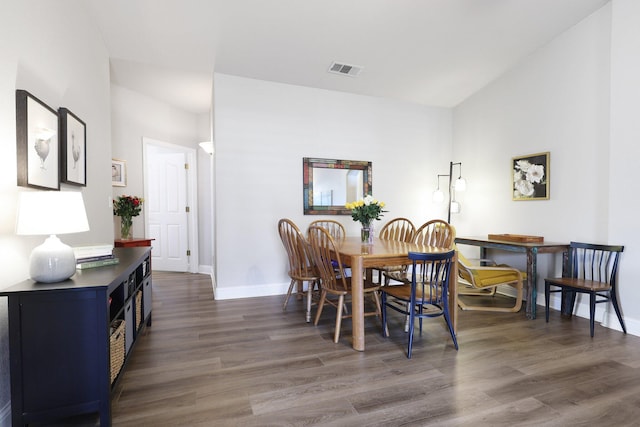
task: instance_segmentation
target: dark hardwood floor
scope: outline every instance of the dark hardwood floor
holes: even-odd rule
[[[350,345],[351,321],[344,321],[339,344],[331,342],[335,311],[328,306],[317,328],[304,322],[304,302],[291,299],[287,312],[282,311],[283,296],[219,301],[213,301],[210,278],[203,275],[154,272],[153,293],[153,324],[138,341],[116,389],[112,409],[114,426],[467,426],[536,425],[555,426],[628,426],[640,424],[640,338],[597,326],[594,339],[590,339],[588,320],[580,318],[564,319],[555,311],[547,325],[540,306],[538,320],[526,320],[524,314],[460,312],[458,333],[459,351],[455,350],[441,317],[424,323],[424,335],[416,337],[411,361],[406,358],[406,338],[399,313],[390,314],[390,338],[382,338],[377,318],[367,318],[366,352],[355,352]]]

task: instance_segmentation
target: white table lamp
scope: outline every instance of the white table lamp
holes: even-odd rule
[[[66,280],[74,274],[76,269],[76,259],[72,248],[61,241],[56,235],[88,231],[89,227],[83,200],[82,193],[70,191],[35,191],[21,193],[19,197],[16,231],[17,235],[50,235],[43,244],[33,249],[30,256],[30,278],[38,282],[51,283]]]

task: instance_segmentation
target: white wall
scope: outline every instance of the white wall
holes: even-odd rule
[[[197,150],[198,156],[197,166],[206,168],[202,173],[198,173],[198,191],[211,193],[210,178],[210,163],[206,163],[201,157],[208,161],[208,156],[199,148],[198,143],[210,139],[209,114],[195,114],[184,111],[158,100],[115,84],[111,88],[112,149],[114,158],[126,160],[127,168],[127,187],[113,187],[113,197],[124,194],[141,196],[144,194],[142,137],[146,137],[173,144],[189,147]],[[198,229],[202,232],[201,226],[207,230],[211,230],[211,211],[207,200],[198,204],[200,221]],[[199,264],[211,266],[212,262],[211,248],[213,244],[201,233],[203,239],[199,246],[207,245],[205,252],[200,254]],[[133,225],[135,236],[142,236],[144,232],[145,207],[140,215],[135,217]],[[119,225],[112,219],[116,227]]]
[[[103,224],[111,224],[112,212],[108,204],[111,197],[110,170],[111,149],[109,107],[109,79],[108,56],[97,29],[93,26],[82,1],[3,0],[0,15],[0,126],[0,157],[4,161],[0,172],[0,270],[2,274],[1,289],[28,278],[28,257],[32,249],[43,241],[43,237],[19,237],[14,234],[15,215],[18,192],[28,190],[16,186],[16,126],[15,89],[25,89],[53,108],[66,107],[83,120],[87,127],[87,187],[82,189],[91,231],[63,236],[61,240],[73,245],[111,242],[113,238],[111,229]],[[7,423],[8,393],[8,349],[6,299],[0,297],[0,425]],[[63,190],[78,188],[62,185]]]
[[[611,7],[610,3],[524,60],[496,81],[474,95],[454,109],[454,157],[463,161],[469,188],[466,195],[466,214],[461,215],[457,224],[458,235],[500,233],[543,235],[546,241],[568,242],[572,240],[627,245],[627,251],[621,264],[620,293],[628,328],[640,335],[640,311],[629,297],[637,293],[633,277],[627,274],[635,270],[631,256],[635,240],[629,231],[634,229],[631,215],[622,212],[622,206],[635,204],[620,187],[631,178],[632,162],[637,156],[637,118],[627,116],[637,104],[637,96],[626,96],[614,105],[622,110],[620,118],[629,129],[621,129],[619,140],[610,141],[610,82],[623,94],[631,83],[637,87],[637,73],[620,82],[610,75],[611,37]],[[511,201],[511,157],[544,151],[551,152],[550,197],[548,201]],[[543,304],[543,278],[560,272],[559,257],[539,256],[538,285],[538,304]],[[638,51],[622,45],[616,59],[620,63],[614,68],[625,69],[629,62],[635,63],[634,72],[638,70],[638,59],[628,53]],[[598,305],[597,319],[619,330],[618,320],[611,322],[608,316],[612,311],[610,306]],[[638,22],[638,13],[627,21],[626,30]],[[585,298],[579,308],[579,314],[588,316]],[[524,264],[523,257],[510,256],[508,262]],[[629,168],[619,168],[620,158],[626,158]],[[639,33],[634,27],[635,43]],[[554,299],[554,305],[559,308],[559,301]]]
[[[544,48],[534,53],[496,81],[471,97],[454,109],[454,152],[456,159],[463,161],[469,189],[466,194],[467,215],[462,215],[457,225],[460,233],[510,233],[544,235],[546,240],[561,241],[588,239],[602,241],[607,240],[607,198],[609,169],[608,165],[609,55],[609,10],[605,8],[560,36]],[[511,157],[550,151],[550,199],[546,201],[512,201],[511,182]],[[563,220],[568,212],[577,210],[581,212],[569,221]]]
[[[208,154],[199,148],[197,152],[198,176],[198,223],[199,245],[198,251],[199,259],[199,271],[202,273],[213,274],[213,244],[212,233],[213,225],[212,206],[213,188],[212,184],[213,164],[212,156]]]
[[[638,117],[640,98],[640,27],[640,3],[636,0],[615,0],[612,4],[611,94],[611,128],[609,200],[610,213],[609,218],[609,237],[612,242],[618,242],[626,245],[622,259],[619,277],[620,287],[620,298],[628,330],[633,330],[635,335],[640,329],[640,307],[637,303],[640,299],[640,287],[636,286],[640,272],[640,245],[640,229],[638,225],[638,212],[640,208],[640,202],[633,189],[636,178],[637,159],[640,159],[640,121]],[[610,324],[614,327],[618,324],[614,319]]]
[[[451,111],[401,102],[215,74],[215,170],[217,282],[216,299],[284,293],[288,284],[286,255],[276,230],[279,218],[289,217],[303,229],[313,220],[322,218],[316,215],[304,216],[302,194],[302,157],[314,157],[373,161],[373,195],[387,204],[388,210],[385,219],[403,215],[420,224],[433,217],[446,215],[440,206],[431,205],[430,195],[435,185],[437,173],[447,172],[451,149]],[[348,216],[337,216],[351,236],[359,233],[358,225]]]
[[[452,114],[450,110],[215,74],[214,102],[216,153],[212,177],[217,259],[218,298],[261,295],[286,291],[286,258],[276,231],[277,219],[288,216],[303,228],[316,217],[302,215],[302,156],[373,161],[374,195],[388,204],[387,218],[406,216],[418,224],[426,219],[447,216],[442,205],[433,205],[429,199],[439,173],[448,173],[448,161],[462,161],[469,191],[459,195],[464,211],[451,219],[461,235],[505,232],[544,235],[547,240],[586,240],[626,244],[620,275],[622,304],[629,331],[639,335],[640,306],[628,302],[638,300],[640,291],[634,285],[638,265],[638,230],[635,219],[637,201],[629,189],[639,149],[640,123],[637,119],[640,66],[640,6],[636,0],[613,0],[611,4],[570,30],[456,108]],[[6,160],[0,170],[0,246],[1,289],[27,277],[28,254],[41,240],[14,236],[16,194],[24,189],[16,187],[15,89],[26,89],[54,108],[67,107],[87,123],[87,187],[83,189],[91,231],[63,238],[73,245],[106,242],[113,238],[113,215],[108,203],[113,194],[109,174],[111,157],[127,159],[130,174],[129,194],[142,194],[142,136],[194,147],[197,142],[210,139],[209,122],[123,88],[109,86],[108,54],[82,0],[4,0],[0,21],[0,157]],[[548,201],[512,202],[510,187],[510,157],[541,151],[551,151],[551,197]],[[6,320],[6,301],[0,298],[0,426],[8,399],[8,368]],[[354,236],[359,228],[348,216],[338,217]],[[542,262],[540,276],[558,269],[552,263]]]
[[[70,244],[110,242],[113,235],[101,225],[111,221],[112,214],[108,204],[111,193],[109,174],[111,151],[109,109],[109,73],[107,52],[96,29],[90,25],[82,2],[65,1],[55,4],[45,1],[30,0],[26,1],[8,0],[0,15],[0,52],[2,59],[0,67],[0,132],[0,157],[6,159],[0,169],[0,240],[3,281],[0,288],[28,277],[28,254],[42,239],[38,237],[28,238],[14,236],[15,212],[18,192],[27,190],[16,186],[16,128],[15,89],[25,89],[56,110],[60,107],[67,107],[87,124],[87,187],[82,189],[91,231],[66,236],[62,239]],[[80,188],[63,184],[63,190]]]

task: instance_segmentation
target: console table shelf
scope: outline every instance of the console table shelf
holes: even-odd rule
[[[95,413],[99,415],[101,426],[109,426],[111,422],[111,390],[130,354],[136,339],[145,326],[151,325],[152,284],[150,247],[114,248],[114,255],[120,260],[119,264],[77,271],[69,280],[48,284],[28,280],[0,291],[0,296],[8,296],[12,426],[19,426],[35,423],[53,421],[76,415]],[[124,323],[124,342],[122,346],[113,346],[111,325]],[[120,360],[115,369],[112,382],[112,357]]]

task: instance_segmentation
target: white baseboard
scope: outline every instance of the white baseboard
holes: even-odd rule
[[[201,274],[206,274],[213,275],[213,267],[210,265],[199,265],[198,268],[198,273]]]
[[[214,299],[219,300],[233,299],[254,297],[278,295],[285,295],[288,289],[289,283],[275,283],[273,284],[265,284],[257,286],[219,287],[214,287]]]
[[[598,323],[607,328],[613,329],[619,331],[623,331],[611,303],[606,304],[600,304],[596,305],[595,323]],[[587,319],[590,319],[589,300],[588,295],[582,295],[581,300],[576,300],[576,305],[574,309],[573,315]],[[628,335],[640,336],[640,321],[635,319],[623,316]],[[544,309],[545,304],[544,291],[537,294],[537,300],[538,308],[542,307],[542,310],[538,310],[537,317],[544,319],[545,314]],[[552,294],[550,298],[550,309],[561,311],[561,299],[560,294]]]

